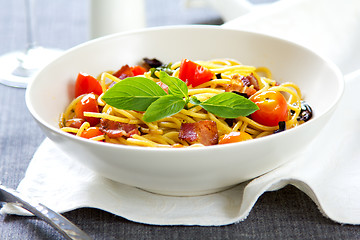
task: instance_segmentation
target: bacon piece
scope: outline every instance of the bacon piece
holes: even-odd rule
[[[231,81],[231,83],[226,85],[225,91],[227,92],[231,92],[235,91],[238,92],[242,92],[243,88],[244,88],[243,84],[240,80],[240,76],[238,75],[233,75]]]
[[[128,65],[123,65],[125,66],[122,66],[119,70],[114,73],[113,72],[113,76],[114,76],[120,79],[124,79],[128,77],[133,77],[134,75],[131,69]]]
[[[65,126],[67,127],[78,128],[78,130],[85,121],[84,119],[80,118],[72,118],[74,119],[70,119],[65,122]]]
[[[131,137],[132,135],[136,134],[140,135],[137,125],[124,123],[113,121],[106,119],[101,119],[100,122],[100,126],[99,130],[105,134],[110,138],[118,138],[123,136],[127,137]]]
[[[214,145],[218,143],[218,132],[216,122],[208,120],[204,120],[197,123],[197,128],[199,140],[199,142],[206,146],[210,145]]]
[[[190,143],[194,143],[198,142],[206,146],[218,144],[218,132],[216,124],[216,122],[209,120],[205,120],[194,123],[183,123],[181,126],[179,134],[179,138],[186,141]]]
[[[192,143],[198,140],[198,135],[196,129],[197,123],[182,123],[181,126],[179,133],[179,139],[181,139]]]
[[[259,90],[259,85],[257,79],[253,76],[255,75],[251,74],[245,77],[244,76],[234,75],[231,80],[231,82],[225,89],[226,92],[233,92],[246,93],[247,97],[249,97],[255,93],[256,93],[257,90]]]
[[[257,80],[253,74],[251,72],[251,74],[245,77],[242,77],[241,80],[243,82],[244,86],[248,86],[248,87],[252,85],[253,87],[254,85],[255,90],[259,90],[259,85]]]

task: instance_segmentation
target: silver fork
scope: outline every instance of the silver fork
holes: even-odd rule
[[[15,190],[6,187],[0,184],[0,202],[11,203],[16,205],[27,210],[46,222],[54,228],[60,233],[67,239],[72,240],[91,240],[91,238],[84,232],[72,223],[67,219],[58,213],[50,209],[42,204],[35,201],[26,196],[21,195],[20,193]]]

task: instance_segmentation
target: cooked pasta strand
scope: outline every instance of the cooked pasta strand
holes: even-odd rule
[[[217,131],[219,137],[232,132],[245,132],[249,134],[254,138],[258,138],[273,134],[280,127],[276,126],[268,126],[257,123],[251,117],[241,116],[234,119],[225,119],[208,112],[200,106],[193,102],[188,104],[186,108],[175,114],[154,122],[147,122],[143,121],[144,112],[129,110],[118,109],[107,104],[102,98],[105,92],[115,83],[122,80],[114,76],[112,71],[105,71],[96,76],[102,88],[103,92],[97,99],[99,112],[84,111],[82,118],[86,121],[79,126],[74,127],[66,121],[78,118],[76,109],[79,101],[81,101],[84,95],[78,97],[72,100],[60,117],[59,124],[62,131],[80,136],[91,126],[86,120],[88,118],[99,118],[121,123],[120,125],[124,128],[114,129],[116,131],[126,131],[127,126],[136,126],[135,133],[131,132],[120,137],[109,137],[104,129],[105,133],[89,139],[96,141],[103,141],[115,144],[129,145],[151,147],[200,147],[205,146],[198,142],[190,142],[179,137],[180,132],[184,123],[196,123],[205,120],[209,120],[215,122]],[[188,94],[190,97],[194,96],[201,102],[202,102],[218,94],[230,91],[234,91],[246,94],[250,94],[259,93],[267,91],[274,91],[282,93],[287,101],[288,117],[285,122],[286,129],[293,128],[303,123],[298,120],[301,112],[302,97],[300,88],[296,84],[289,82],[285,82],[280,84],[274,79],[270,70],[266,67],[258,67],[245,65],[238,61],[233,59],[215,59],[207,61],[193,61],[210,70],[213,75],[212,79],[195,87],[188,86]],[[145,72],[143,76],[161,85],[159,82],[160,71],[159,70]],[[171,64],[172,77],[179,77],[181,61]],[[257,85],[248,82],[244,82],[248,75],[252,75],[251,79],[257,81]]]

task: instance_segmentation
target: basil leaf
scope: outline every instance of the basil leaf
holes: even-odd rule
[[[171,69],[172,63],[168,63],[170,64],[160,66],[158,67],[153,67],[150,69],[151,75],[151,77],[158,79],[157,74],[156,76],[155,72],[160,71],[165,71],[167,74],[172,75],[174,71],[174,70]]]
[[[167,95],[165,91],[158,85],[153,81],[147,78],[141,77],[131,77],[124,79],[117,83],[104,94],[102,98],[106,103],[114,107],[121,109],[128,110],[145,111],[151,104],[162,96]]]
[[[172,95],[167,95],[161,97],[157,100],[152,103],[148,108],[143,117],[144,122],[153,122],[161,119],[175,114],[179,112],[184,108],[186,101],[182,98],[178,96]]]
[[[189,102],[195,105],[200,105],[201,103],[201,101],[196,98],[198,97],[194,96],[191,96],[189,101],[191,101]]]
[[[169,76],[166,72],[162,71],[161,71],[159,76],[161,81],[162,82],[168,86],[168,90],[169,94],[175,95],[181,97],[188,98],[188,88],[185,82],[175,77]]]
[[[198,105],[202,106],[206,110],[211,113],[217,116],[225,118],[235,118],[241,116],[246,116],[254,112],[259,109],[255,103],[248,99],[242,96],[229,92],[223,92],[225,93],[218,94],[203,102]]]

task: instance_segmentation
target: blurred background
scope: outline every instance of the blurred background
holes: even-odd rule
[[[66,0],[29,0],[32,4],[34,19],[34,38],[39,46],[52,48],[67,49],[90,39],[91,35],[91,4],[98,0],[78,0],[74,1]],[[224,17],[221,13],[210,0],[143,0],[145,13],[145,27],[152,27],[168,25],[191,24],[208,24],[219,25],[225,22]],[[0,0],[0,55],[10,51],[20,50],[27,47],[27,34],[25,7],[26,0]],[[259,4],[273,2],[272,0],[251,0],[250,3]],[[57,21],[61,18],[61,22]],[[115,0],[109,0],[114,2]]]

